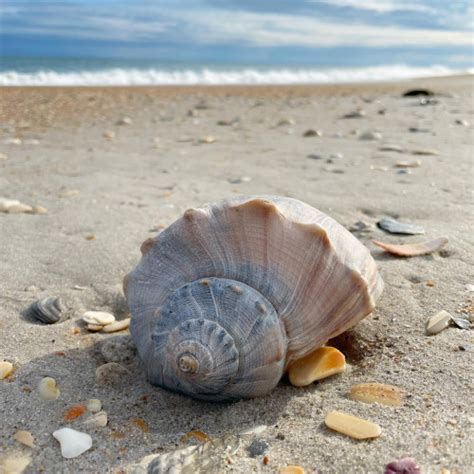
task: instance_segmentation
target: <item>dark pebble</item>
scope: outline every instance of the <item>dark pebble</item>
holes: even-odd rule
[[[265,440],[261,439],[254,439],[248,448],[249,453],[251,457],[255,457],[263,455],[268,449],[269,445]]]

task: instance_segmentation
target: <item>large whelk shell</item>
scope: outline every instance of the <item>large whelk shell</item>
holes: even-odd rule
[[[286,368],[358,322],[372,311],[383,286],[374,261],[369,252],[352,234],[328,216],[306,204],[291,198],[263,196],[233,198],[209,205],[202,209],[192,209],[156,237],[148,240],[142,246],[143,257],[138,266],[125,278],[124,287],[132,315],[130,330],[152,383],[198,398],[217,400],[264,395],[276,386]]]

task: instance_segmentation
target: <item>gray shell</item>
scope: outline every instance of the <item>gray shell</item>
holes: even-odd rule
[[[155,238],[143,242],[141,263],[124,279],[124,289],[132,315],[131,332],[152,383],[200,399],[220,400],[261,396],[273,389],[290,363],[306,355],[355,324],[371,312],[384,286],[369,251],[351,233],[325,214],[295,199],[269,196],[234,197],[199,209],[191,209]]]

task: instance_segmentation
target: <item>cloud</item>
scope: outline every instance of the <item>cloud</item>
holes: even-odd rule
[[[295,13],[274,13],[266,11],[254,11],[228,7],[231,2],[215,2],[212,7],[204,0],[184,0],[180,3],[171,1],[145,2],[137,4],[97,1],[92,3],[64,2],[59,4],[50,2],[41,3],[29,2],[3,6],[1,12],[5,13],[2,26],[3,34],[53,36],[67,38],[108,41],[123,41],[134,44],[144,42],[160,44],[202,44],[207,45],[240,44],[263,47],[291,46],[315,48],[322,47],[353,46],[376,47],[407,46],[459,46],[472,45],[472,33],[460,27],[454,31],[434,26],[421,28],[398,25],[381,26],[375,18],[365,22],[349,20],[342,15],[338,17],[328,17],[328,12],[321,16],[315,7],[312,15],[299,13],[295,6]],[[326,0],[312,3],[361,9],[386,14],[397,11],[415,11],[422,12],[435,11],[430,7],[417,1],[397,0]],[[463,9],[450,10],[446,7],[445,12],[460,20]]]

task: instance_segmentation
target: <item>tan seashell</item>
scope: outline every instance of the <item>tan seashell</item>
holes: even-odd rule
[[[132,319],[129,318],[117,321],[116,321],[104,327],[102,331],[106,333],[118,332],[123,330],[128,329],[131,320]]]
[[[363,384],[354,385],[351,389],[350,394],[350,398],[367,403],[378,403],[391,406],[401,406],[402,402],[405,397],[405,392],[397,387],[391,385],[378,383],[361,383]]]
[[[50,377],[44,377],[38,385],[38,389],[39,393],[41,399],[50,401],[55,400],[59,397],[60,393],[56,380]]]
[[[324,346],[317,349],[313,352],[303,358],[298,360],[288,368],[289,379],[292,385],[297,386],[305,386],[309,385],[315,381],[328,377],[332,375],[344,372],[346,368],[345,356],[336,348]]]
[[[218,400],[262,396],[274,388],[287,368],[358,322],[372,311],[384,285],[369,251],[347,230],[328,216],[304,203],[290,198],[267,196],[234,197],[199,209],[190,209],[179,219],[153,239],[148,239],[142,246],[142,261],[124,280],[124,289],[132,315],[130,330],[151,382],[157,385],[201,399]]]
[[[429,254],[436,251],[440,249],[448,243],[448,238],[439,238],[434,240],[413,244],[404,244],[400,245],[384,243],[376,240],[372,241],[374,244],[392,254],[405,257],[416,256],[422,255]]]
[[[380,426],[372,422],[338,411],[332,411],[325,416],[325,423],[329,428],[338,432],[359,440],[363,440],[373,438],[380,436],[381,432]]]
[[[14,437],[16,441],[20,442],[20,443],[32,448],[35,448],[34,438],[30,432],[22,430],[18,430],[15,434]]]

